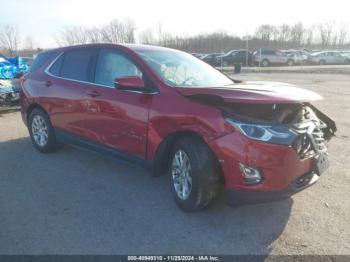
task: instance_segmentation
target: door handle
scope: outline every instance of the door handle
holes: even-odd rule
[[[53,83],[49,80],[45,82],[45,86],[48,87],[50,87],[52,84]]]
[[[100,96],[100,93],[96,91],[86,91],[86,94],[92,97],[95,97]]]

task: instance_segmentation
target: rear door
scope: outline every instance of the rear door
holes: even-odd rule
[[[345,59],[344,58],[339,52],[332,52],[332,53],[334,64],[344,64]]]
[[[67,51],[61,54],[47,71],[48,77],[51,77],[48,81],[48,85],[51,91],[52,96],[51,103],[51,119],[55,127],[62,131],[84,138],[91,140],[98,141],[97,135],[89,130],[90,117],[90,113],[98,111],[97,105],[91,99],[94,85],[91,83],[92,79],[92,64],[96,51],[94,48],[80,48]]]
[[[278,57],[275,52],[276,51],[271,50],[268,50],[264,51],[264,54],[266,54],[266,58],[271,62],[269,63],[275,64],[279,63],[279,61]]]
[[[334,64],[334,58],[331,52],[326,52],[322,54],[322,59],[325,60],[326,64]]]
[[[286,63],[287,59],[287,56],[283,53],[280,51],[274,51],[276,59],[276,63],[281,64],[282,64]]]

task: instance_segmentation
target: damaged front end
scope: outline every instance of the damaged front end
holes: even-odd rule
[[[300,159],[310,158],[322,153],[326,153],[327,149],[326,144],[336,132],[336,126],[335,122],[319,110],[309,103],[283,104],[231,104],[227,103],[220,106],[226,120],[236,127],[240,129],[243,134],[250,138],[266,142],[292,146],[296,151]]]
[[[311,104],[311,102],[321,100],[321,96],[309,90],[283,83],[275,82],[248,82],[235,83],[229,86],[204,88],[177,88],[178,92],[184,96],[196,101],[219,109],[222,113],[224,120],[248,139],[241,148],[237,149],[233,146],[231,155],[239,156],[237,160],[263,170],[265,174],[275,170],[271,175],[271,180],[266,179],[260,184],[272,184],[277,179],[272,175],[283,172],[278,168],[289,170],[292,162],[299,167],[293,172],[291,171],[285,181],[289,181],[289,178],[297,178],[302,180],[301,185],[308,183],[308,179],[304,179],[304,175],[312,177],[314,172],[319,175],[328,168],[327,151],[327,143],[335,133],[337,128],[335,122]],[[279,154],[287,154],[286,159]],[[280,168],[276,163],[282,164]],[[253,155],[252,152],[260,152]],[[239,138],[234,134],[232,137]],[[227,171],[232,173],[238,171]]]

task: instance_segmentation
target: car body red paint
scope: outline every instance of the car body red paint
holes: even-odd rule
[[[322,99],[322,97],[314,92],[283,83],[273,82],[258,82],[249,81],[242,83],[238,83],[231,86],[209,88],[207,87],[200,88],[196,87],[192,88],[179,88],[177,89],[181,94],[190,96],[191,95],[202,94],[213,95],[221,97],[225,102],[234,103],[266,104],[272,104],[276,103],[281,104],[285,104],[316,101]]]
[[[158,151],[163,141],[174,133],[187,132],[199,135],[214,153],[220,164],[224,177],[226,188],[249,192],[271,192],[283,190],[295,179],[313,170],[315,163],[314,158],[300,160],[295,150],[290,146],[267,143],[246,138],[237,128],[227,124],[219,108],[192,100],[190,97],[198,94],[215,95],[230,103],[265,104],[282,104],[306,102],[321,99],[319,95],[312,92],[285,84],[268,82],[251,82],[237,83],[230,86],[214,87],[171,87],[162,80],[144,61],[137,52],[141,50],[163,50],[162,48],[139,45],[99,45],[93,45],[70,47],[53,50],[53,56],[42,64],[39,69],[27,75],[23,85],[21,110],[24,122],[27,123],[27,113],[34,105],[39,106],[47,112],[55,129],[64,131],[78,137],[114,148],[143,160],[154,161]],[[155,91],[151,93],[139,93],[105,87],[91,83],[76,81],[50,75],[45,70],[60,54],[77,48],[105,48],[118,50],[130,58],[142,71],[154,85]],[[263,181],[255,185],[248,185],[244,183],[239,166],[239,161],[258,168],[262,173]]]

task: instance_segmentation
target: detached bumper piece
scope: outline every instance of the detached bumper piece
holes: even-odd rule
[[[316,172],[311,172],[299,177],[293,181],[289,186],[282,190],[278,191],[261,192],[241,191],[233,189],[226,189],[226,200],[228,205],[232,206],[236,206],[250,204],[254,204],[281,200],[289,197],[296,193],[301,191],[312,185],[318,181],[319,177]]]

